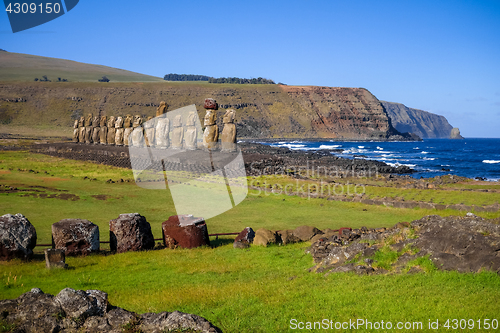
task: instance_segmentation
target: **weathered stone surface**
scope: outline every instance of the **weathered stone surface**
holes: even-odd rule
[[[178,330],[189,332],[193,331],[200,332],[222,332],[203,317],[176,311],[175,312],[147,313],[141,315],[107,304],[107,294],[98,290],[76,290],[69,288],[64,289],[56,296],[44,294],[39,288],[35,288],[13,300],[0,300],[0,319],[4,320],[9,324],[15,324],[16,332],[36,333],[41,332],[111,332],[115,333],[124,332],[125,325],[130,328],[130,332],[157,333]]]
[[[45,249],[44,252],[45,256],[46,266],[47,269],[56,268],[67,268],[67,264],[65,262],[65,255],[64,250],[58,249]]]
[[[172,124],[171,143],[171,147],[175,149],[181,149],[183,146],[184,135],[184,131],[182,125],[182,115],[178,115],[174,117]]]
[[[130,251],[135,251],[152,249],[155,245],[153,236],[150,225],[147,221],[145,217],[137,213],[131,213],[129,214],[120,214],[118,218],[110,221],[109,223],[110,229],[110,245],[111,251],[115,251],[119,253]]]
[[[217,110],[218,108],[218,106],[215,100],[211,98],[206,98],[204,102],[204,108],[206,109]]]
[[[52,236],[54,247],[57,249],[61,249],[65,251],[65,255],[85,255],[99,251],[100,242],[99,241],[99,230],[98,226],[87,220],[81,219],[64,219],[52,225]]]
[[[100,144],[107,144],[107,136],[108,132],[107,123],[107,116],[101,116],[100,121],[100,130],[99,134],[100,138]]]
[[[93,116],[92,114],[88,114],[88,115],[85,119],[85,143],[90,144],[88,143],[92,143],[92,139],[93,125],[92,127],[93,120]]]
[[[116,132],[115,125],[116,123],[115,118],[114,116],[110,116],[107,123],[107,144],[110,145],[114,145],[115,143],[115,138]]]
[[[145,145],[149,147],[153,146],[155,141],[155,123],[152,116],[148,117],[146,122],[143,124],[145,141]]]
[[[301,240],[293,234],[293,230],[280,230],[282,231],[278,231],[278,234],[281,239],[282,244],[285,245],[290,243],[294,243],[302,241]]]
[[[235,242],[241,242],[249,244],[252,243],[255,236],[255,234],[254,230],[250,227],[246,227],[243,231],[241,231],[239,235],[235,238]]]
[[[199,117],[193,112],[191,112],[188,116],[186,121],[185,130],[184,140],[185,142],[185,148],[189,150],[194,150],[198,148],[197,139],[197,129],[195,125],[196,125],[196,117]]]
[[[255,232],[255,236],[253,242],[254,245],[258,245],[267,246],[270,244],[274,244],[278,243],[278,239],[279,239],[276,232],[271,231],[264,228],[260,228]]]
[[[155,143],[157,148],[164,149],[169,147],[169,137],[170,125],[170,121],[165,115],[161,115],[156,119],[155,134]]]
[[[7,214],[0,217],[0,260],[9,260],[15,258],[29,259],[33,253],[33,249],[36,245],[37,235],[34,226],[30,223],[26,217],[21,214],[10,215],[12,214]]]
[[[234,123],[235,117],[235,110],[229,108],[223,118],[224,127],[222,132],[221,141],[221,147],[222,151],[232,152],[236,151],[236,127]]]
[[[212,150],[217,148],[217,144],[219,133],[218,127],[216,123],[217,121],[217,117],[215,111],[212,109],[207,109],[204,118],[204,123],[205,129],[203,135],[203,144],[205,149]]]
[[[73,139],[72,141],[76,143],[79,141],[79,133],[78,124],[79,122],[77,118],[74,122],[73,129],[74,127],[73,134]]]
[[[461,136],[459,128],[454,128],[451,130],[450,137],[448,138],[453,139],[464,139],[463,136]]]
[[[183,248],[193,248],[205,245],[211,246],[208,234],[207,226],[203,218],[198,218],[191,215],[176,215],[169,217],[168,220],[162,223],[162,229],[164,242],[165,246],[171,248],[179,246]]]
[[[123,123],[123,118],[120,116],[118,116],[115,122],[115,140],[114,140],[116,145],[119,146],[123,145],[124,132]]]
[[[361,268],[353,264],[344,264],[358,255],[369,265],[375,261],[371,258],[389,239],[391,250],[399,253],[398,260],[392,264],[394,271],[401,272],[409,262],[421,256],[428,255],[438,269],[445,270],[456,270],[460,272],[478,272],[484,269],[500,273],[500,258],[498,254],[500,247],[500,226],[470,213],[465,217],[451,216],[447,217],[433,216],[427,216],[410,224],[402,221],[391,228],[381,228],[368,230],[367,228],[348,230],[339,237],[333,236],[327,239],[320,239],[308,249],[317,264],[314,270],[320,272],[329,269],[334,272],[355,270],[358,274],[380,274],[382,270],[372,270],[367,267]],[[411,248],[419,250],[413,254],[409,252]],[[366,241],[376,242],[369,247]],[[411,272],[421,271],[416,269]]]
[[[318,234],[322,234],[322,231],[314,227],[310,226],[298,226],[293,232],[294,235],[302,241],[308,241],[313,237]]]

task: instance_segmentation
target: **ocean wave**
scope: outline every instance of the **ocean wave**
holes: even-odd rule
[[[306,146],[303,144],[298,144],[286,143],[282,143],[284,144],[273,145],[276,147],[286,147],[292,149],[300,149]]]
[[[377,146],[376,148],[379,150],[384,150],[384,148]]]
[[[387,162],[385,163],[393,167],[404,166],[410,167],[412,168],[416,166],[415,164],[404,164],[396,162],[397,163],[391,163]]]
[[[482,163],[491,164],[495,164],[500,163],[500,160],[483,160]]]
[[[430,158],[424,157],[423,160],[425,160],[432,161],[437,159],[435,158]]]
[[[426,151],[422,151],[421,154],[428,154],[430,153]]]
[[[363,149],[366,147],[364,146],[358,146],[358,148]]]
[[[334,149],[342,147],[342,145],[320,145],[318,149]]]

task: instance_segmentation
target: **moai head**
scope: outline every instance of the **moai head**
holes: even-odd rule
[[[107,125],[107,116],[101,116],[100,121],[100,126],[102,127],[106,127]]]
[[[218,109],[218,105],[215,100],[211,98],[206,98],[204,102],[204,108],[207,109],[216,110]]]
[[[79,121],[77,118],[74,122],[74,126],[72,126],[76,129],[77,127],[78,129]]]
[[[174,117],[173,122],[173,127],[182,127],[182,116],[180,115],[178,115]]]
[[[204,126],[211,126],[216,124],[216,114],[214,110],[212,109],[207,109],[206,112],[204,119]]]
[[[223,118],[223,123],[234,123],[235,117],[235,110],[233,109],[228,109],[225,114]]]
[[[129,114],[128,113],[125,117],[124,122],[124,127],[127,128],[132,127],[133,117]]]
[[[100,127],[100,122],[99,115],[98,117],[97,115],[93,117],[93,126],[96,127]]]
[[[79,127],[84,127],[85,125],[84,126],[85,122],[85,117],[83,116],[82,115],[79,119]]]
[[[108,128],[112,128],[115,127],[115,118],[114,116],[110,116],[108,122],[107,126]]]
[[[166,113],[168,108],[168,104],[165,103],[167,102],[162,101],[161,100],[160,105],[157,109],[156,114],[156,116],[159,116]]]
[[[135,115],[133,121],[133,128],[134,128],[138,127],[142,125],[142,119],[140,115]]]
[[[90,113],[89,113],[86,118],[85,120],[86,122],[86,126],[91,126],[92,124],[93,115]]]
[[[122,128],[123,126],[123,118],[120,116],[119,115],[116,119],[115,124],[115,128]]]
[[[186,126],[195,126],[196,122],[196,118],[194,118],[198,116],[193,112],[190,112],[186,120]]]

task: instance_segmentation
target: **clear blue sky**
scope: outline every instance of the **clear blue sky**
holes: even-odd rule
[[[0,47],[8,51],[60,58],[120,68],[161,77],[168,73],[202,74],[212,76],[263,77],[291,85],[307,85],[365,87],[381,100],[391,101],[443,115],[467,137],[500,137],[500,1],[373,1],[259,1],[177,1],[81,0],[75,8],[60,18],[26,31],[12,34],[6,12],[0,14]]]

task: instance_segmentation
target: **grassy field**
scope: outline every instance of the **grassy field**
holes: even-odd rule
[[[500,278],[496,273],[462,274],[431,269],[425,274],[401,274],[366,276],[347,274],[325,275],[307,272],[314,264],[311,256],[304,252],[309,243],[266,247],[253,247],[243,250],[233,249],[231,239],[212,239],[214,248],[163,250],[133,253],[96,255],[80,258],[67,257],[68,270],[46,270],[42,256],[38,255],[30,263],[17,260],[0,263],[0,299],[14,298],[34,287],[53,294],[66,287],[78,289],[100,289],[108,292],[111,304],[141,313],[179,310],[203,316],[226,332],[291,332],[291,319],[303,322],[330,320],[337,322],[364,319],[374,322],[421,322],[425,332],[429,319],[444,324],[448,318],[480,320],[499,319]],[[159,239],[161,223],[175,213],[168,191],[142,189],[135,185],[130,170],[24,152],[0,152],[0,214],[23,213],[37,229],[39,243],[50,243],[50,225],[64,218],[87,218],[100,227],[101,240],[108,240],[108,222],[122,213],[139,212],[151,223],[154,235]],[[401,221],[409,221],[438,212],[418,209],[403,209],[280,195],[251,191],[246,199],[234,209],[207,221],[209,233],[241,231],[244,227],[278,229],[292,228],[306,224],[320,228],[359,227],[387,227]],[[466,212],[439,211],[439,215],[462,214]],[[485,198],[471,196],[472,203],[479,204]],[[423,197],[431,194],[430,190],[421,190]],[[424,265],[433,268],[428,260]]]

